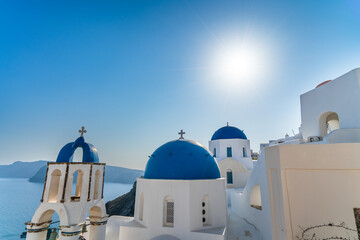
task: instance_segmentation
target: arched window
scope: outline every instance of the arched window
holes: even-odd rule
[[[174,204],[174,199],[170,196],[166,196],[164,200],[164,209],[163,222],[163,226],[169,227],[173,227],[174,225],[174,209],[175,205]]]
[[[319,119],[319,123],[320,135],[323,137],[332,131],[339,129],[339,118],[336,112],[326,112],[321,115]]]
[[[98,169],[95,174],[95,178],[94,191],[94,200],[99,198],[99,186],[100,176],[100,172]]]
[[[231,169],[227,169],[226,174],[227,184],[233,184],[233,173]]]
[[[83,171],[79,170],[78,170],[74,172],[73,177],[72,193],[71,197],[71,201],[80,201],[81,195],[82,186],[83,182]]]
[[[260,187],[259,185],[255,185],[252,190],[250,194],[250,203],[251,207],[255,208],[259,210],[263,210],[262,209],[261,194]]]
[[[207,195],[205,196],[204,196],[201,205],[202,203],[202,220],[203,226],[210,226],[209,209],[210,209],[209,206],[209,196]]]
[[[227,157],[232,157],[232,148],[231,147],[227,147]]]
[[[138,217],[140,221],[143,221],[143,217],[144,205],[144,195],[142,192],[140,195],[139,213],[139,216]]]
[[[48,197],[48,202],[53,203],[57,202],[58,196],[59,182],[60,184],[61,171],[57,169],[52,172],[51,177],[49,192]]]
[[[213,157],[216,157],[216,148],[214,148],[213,155]]]
[[[244,146],[243,149],[243,157],[246,157],[246,150]]]
[[[327,116],[326,121],[327,133],[329,133],[334,130],[339,129],[339,118],[337,114],[336,113],[332,113]]]

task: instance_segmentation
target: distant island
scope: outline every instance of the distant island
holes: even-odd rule
[[[45,180],[47,165],[48,161],[42,160],[32,162],[24,162],[18,161],[8,165],[0,165],[0,178],[28,178],[30,182],[43,183]],[[105,175],[105,182],[116,183],[131,184],[135,182],[137,178],[143,176],[144,172],[143,170],[132,169],[120,167],[112,166],[106,166]]]

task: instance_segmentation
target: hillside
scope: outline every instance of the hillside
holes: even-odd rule
[[[17,161],[9,165],[0,165],[0,178],[29,178],[33,176],[35,174],[44,166],[46,170],[47,161],[41,160],[33,162],[25,162]]]
[[[114,215],[129,216],[134,216],[135,199],[136,195],[136,182],[134,182],[133,187],[129,192],[120,196],[113,200],[106,203],[106,211],[110,216]]]

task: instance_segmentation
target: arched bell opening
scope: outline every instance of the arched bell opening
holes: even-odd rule
[[[335,130],[340,128],[339,116],[338,115],[336,112],[326,112],[322,114],[321,115],[319,119],[319,129],[321,137],[323,137]]]
[[[100,170],[98,170],[95,172],[95,176],[94,191],[94,195],[93,199],[95,200],[99,199],[99,195],[100,189],[99,190],[100,184]]]
[[[61,172],[58,168],[51,173],[50,185],[49,188],[48,200],[46,200],[50,203],[54,203],[58,202],[59,194],[59,189],[61,174]]]
[[[72,192],[71,193],[71,201],[80,201],[81,197],[82,188],[83,182],[83,178],[84,174],[82,170],[78,169],[80,170],[76,170],[73,174]]]
[[[71,157],[70,162],[83,162],[83,158],[84,152],[82,148],[81,147],[77,147],[74,152],[72,156]]]
[[[58,239],[60,229],[58,228],[61,224],[60,222],[60,218],[56,211],[52,209],[48,209],[42,213],[37,221],[31,224],[39,225],[35,228],[33,228],[28,226],[28,233],[26,234],[35,234],[37,240],[39,240]]]

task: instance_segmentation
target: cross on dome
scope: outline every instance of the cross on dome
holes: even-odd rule
[[[227,122],[227,128],[229,126],[229,122]]]
[[[83,134],[88,132],[87,131],[87,129],[86,131],[84,126],[83,126],[80,128],[82,129],[77,131],[82,134],[81,135],[80,137],[83,137]]]
[[[180,136],[179,140],[180,139],[184,139],[183,135],[186,133],[181,129],[182,130],[178,133]]]

